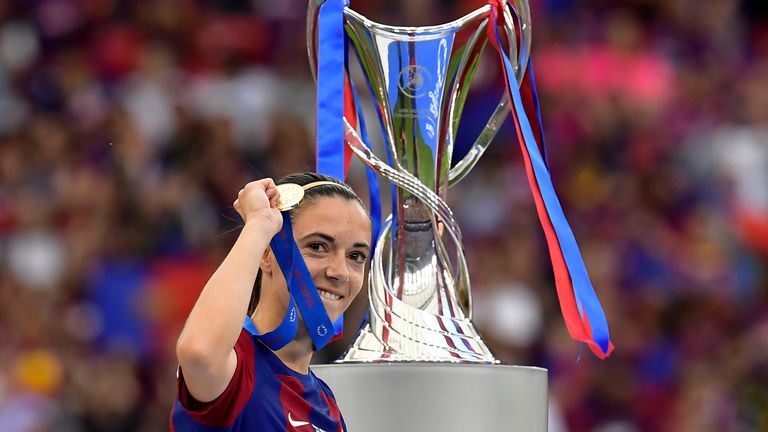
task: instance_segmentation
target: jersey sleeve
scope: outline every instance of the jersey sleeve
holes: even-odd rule
[[[230,426],[240,414],[247,403],[252,393],[254,384],[254,345],[250,336],[243,328],[234,348],[237,359],[237,365],[233,376],[227,387],[221,395],[212,401],[205,403],[197,401],[190,393],[186,385],[181,367],[179,367],[177,382],[178,387],[177,391],[179,402],[194,420],[205,425],[222,428]]]

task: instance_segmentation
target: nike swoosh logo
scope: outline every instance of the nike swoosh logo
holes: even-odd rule
[[[309,425],[311,423],[304,421],[296,421],[292,419],[292,415],[289,411],[288,419],[291,426],[295,428],[298,427]]]

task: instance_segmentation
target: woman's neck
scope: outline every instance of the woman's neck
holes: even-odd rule
[[[309,367],[313,353],[313,344],[308,332],[301,321],[299,327],[296,337],[286,346],[275,352],[278,358],[289,368],[300,373],[305,374],[309,374]]]
[[[276,355],[286,366],[295,371],[304,374],[309,374],[309,367],[313,353],[313,343],[302,321],[300,321],[297,333],[293,340],[285,346],[277,351],[273,351]],[[273,330],[277,325],[269,321],[274,321],[273,317],[266,317],[258,308],[251,317],[258,330],[264,332]]]

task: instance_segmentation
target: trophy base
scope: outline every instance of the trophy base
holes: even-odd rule
[[[543,368],[495,365],[429,363],[375,363],[371,364],[341,364],[312,366],[313,372],[331,387],[349,430],[370,432],[417,431],[465,432],[470,431],[509,431],[546,432],[548,407],[547,370]]]
[[[453,334],[450,338],[443,335],[436,336],[438,332],[423,331],[424,327],[415,327],[421,337],[403,337],[404,330],[394,331],[390,330],[388,340],[390,346],[386,346],[381,342],[383,330],[380,326],[376,335],[369,324],[364,327],[350,348],[336,363],[391,363],[395,362],[416,363],[436,363],[440,362],[485,364],[489,365],[498,363],[474,329],[469,320],[452,320],[455,326],[462,325],[463,332]],[[455,348],[451,351],[448,347],[441,345],[447,340],[453,342],[455,346],[468,348],[460,350]],[[433,343],[425,343],[420,340],[426,340]]]

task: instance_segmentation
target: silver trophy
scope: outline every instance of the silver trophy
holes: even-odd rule
[[[345,120],[345,141],[355,154],[382,177],[396,186],[392,214],[384,225],[372,258],[369,286],[369,322],[338,364],[315,366],[312,370],[332,386],[350,429],[377,432],[397,430],[482,431],[486,430],[547,431],[547,372],[542,368],[499,365],[470,322],[472,311],[470,285],[460,229],[444,199],[449,188],[468,175],[495,136],[510,110],[508,98],[504,94],[490,119],[463,160],[451,167],[455,136],[462,111],[481,53],[488,42],[485,29],[494,23],[491,6],[484,6],[449,24],[425,27],[394,27],[373,22],[348,7],[344,9],[344,24],[351,48],[359,60],[376,106],[390,163],[386,163],[364,144],[355,129]],[[519,84],[525,73],[531,41],[530,16],[527,0],[506,0],[503,15],[506,48]],[[317,25],[319,9],[325,0],[310,0],[307,37],[311,67],[316,70]]]
[[[456,166],[450,166],[459,119],[481,53],[487,43],[486,26],[492,25],[491,6],[486,5],[448,24],[425,27],[402,27],[383,25],[370,20],[349,8],[345,8],[345,30],[354,48],[375,102],[392,164],[387,164],[364,144],[353,127],[345,121],[345,138],[354,153],[382,177],[397,186],[392,214],[385,223],[372,259],[369,283],[369,322],[340,362],[424,361],[492,363],[496,361],[470,321],[472,313],[470,283],[460,230],[450,209],[444,201],[448,189],[466,176],[479,160],[509,113],[508,97],[504,95],[485,127],[465,157]],[[504,16],[508,54],[513,61],[518,83],[522,81],[527,63],[531,37],[529,8],[526,0],[508,1]],[[310,63],[316,70],[317,15],[324,0],[309,0],[307,37]]]

